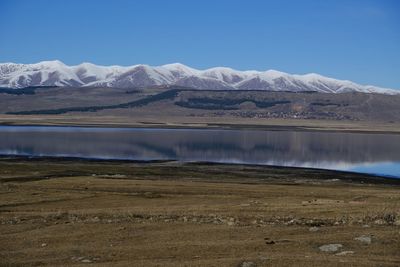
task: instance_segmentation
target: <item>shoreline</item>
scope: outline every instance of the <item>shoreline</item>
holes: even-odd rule
[[[119,116],[71,113],[64,115],[43,115],[39,116],[33,115],[10,115],[0,114],[0,126],[36,126],[81,127],[123,128],[148,128],[171,129],[217,129],[240,130],[282,131],[315,132],[332,132],[355,133],[378,134],[400,134],[400,123],[383,122],[373,121],[324,120],[298,119],[271,119],[241,118],[229,116],[217,117],[219,116],[206,116],[202,117],[190,116],[151,114],[143,114],[139,113],[132,116],[123,115]]]
[[[112,128],[119,129],[172,129],[209,130],[241,130],[264,131],[283,131],[306,132],[316,132],[339,133],[377,134],[391,134],[400,135],[400,131],[388,130],[356,129],[341,129],[322,127],[283,125],[266,125],[244,124],[222,124],[217,123],[197,124],[172,124],[152,123],[130,124],[124,124],[118,123],[114,124],[106,123],[103,124],[99,123],[73,123],[63,122],[59,123],[55,122],[47,123],[24,123],[4,122],[0,122],[0,127],[4,127],[8,126],[13,127],[55,127],[98,128],[103,128],[108,129]]]
[[[149,167],[162,165],[164,167],[172,166],[177,168],[182,167],[189,167],[202,168],[208,166],[226,168],[245,168],[254,169],[260,172],[265,171],[273,171],[282,170],[289,173],[296,174],[310,174],[314,176],[314,174],[326,175],[330,178],[318,177],[312,177],[311,180],[317,181],[338,180],[342,182],[354,184],[366,184],[387,185],[400,186],[400,177],[383,175],[368,173],[363,173],[350,171],[319,168],[288,166],[253,164],[233,163],[198,161],[187,161],[187,162],[170,159],[162,160],[140,160],[118,159],[84,158],[86,157],[62,157],[40,156],[10,155],[0,155],[0,163],[8,162],[13,163],[35,162],[39,163],[60,164],[74,163],[87,164],[110,164],[114,165],[133,164]],[[301,179],[291,181],[294,183],[297,182],[301,182]],[[250,180],[243,180],[242,183],[251,182]],[[291,179],[284,181],[290,183]],[[216,182],[227,182],[225,181],[213,181]],[[303,181],[308,181],[306,177]]]

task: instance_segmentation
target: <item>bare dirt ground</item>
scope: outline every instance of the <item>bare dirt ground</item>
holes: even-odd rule
[[[0,162],[0,266],[83,266],[87,265],[110,266],[400,266],[400,205],[399,182],[355,174],[306,169],[210,164],[182,164],[171,162],[148,163],[36,159],[12,159],[2,158]]]

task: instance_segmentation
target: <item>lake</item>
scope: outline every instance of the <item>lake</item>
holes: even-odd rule
[[[282,131],[207,129],[167,129],[145,128],[107,128],[73,127],[21,126],[0,126],[0,155],[72,157],[104,159],[147,160],[176,160],[184,162],[193,161],[288,166],[317,168],[350,171],[400,177],[400,135],[392,134],[378,134],[322,132]]]

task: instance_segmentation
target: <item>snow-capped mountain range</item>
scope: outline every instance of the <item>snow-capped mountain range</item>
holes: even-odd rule
[[[19,88],[30,86],[54,86],[77,87],[85,86],[102,87],[131,88],[174,85],[199,89],[209,89],[218,90],[222,89],[237,90],[258,90],[281,91],[314,91],[330,93],[358,92],[392,94],[400,94],[400,90],[387,89],[368,85],[362,85],[349,81],[333,79],[316,74],[294,75],[273,70],[263,71],[240,71],[222,67],[217,67],[204,70],[198,70],[179,63],[156,66],[140,65],[126,66],[100,66],[89,63],[84,63],[74,66],[69,66],[57,60],[55,61],[45,61],[33,64],[0,63],[0,87]]]

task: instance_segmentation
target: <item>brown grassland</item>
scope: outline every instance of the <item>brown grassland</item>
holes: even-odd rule
[[[1,158],[0,163],[0,266],[3,266],[178,266],[400,266],[400,182],[364,175],[307,169],[214,164],[185,164],[173,162],[153,162],[147,163],[133,162],[8,158]],[[342,248],[335,252],[322,252],[319,247],[327,244],[341,244]],[[361,236],[371,237],[371,243],[354,239]]]

